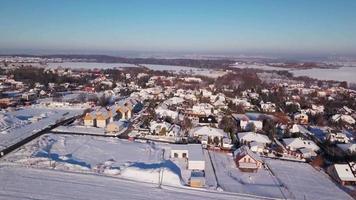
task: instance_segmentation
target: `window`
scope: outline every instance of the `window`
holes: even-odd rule
[[[174,153],[174,158],[178,158],[178,153]]]
[[[182,155],[183,158],[186,158],[187,156],[186,152],[185,154],[184,152]]]

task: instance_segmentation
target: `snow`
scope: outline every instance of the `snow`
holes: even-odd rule
[[[160,189],[156,185],[136,182],[127,180],[101,176],[85,174],[73,173],[51,170],[27,168],[14,166],[0,166],[0,199],[8,200],[25,199],[45,199],[58,200],[67,199],[78,200],[85,199],[92,200],[103,199],[121,199],[142,200],[153,199],[160,200],[175,199],[186,200],[190,199],[201,200],[213,200],[217,199],[226,200],[234,200],[255,199],[255,197],[250,197],[246,195],[234,195],[226,193],[216,192],[201,190],[196,190],[185,188],[180,188],[164,186]]]
[[[325,200],[342,199],[352,199],[331,180],[329,176],[322,172],[318,171],[308,164],[304,163],[285,161],[266,159],[266,161],[273,172],[278,178],[288,189],[292,193],[294,198],[299,199],[321,199]]]
[[[216,171],[217,180],[219,185],[223,191],[233,192],[238,193],[245,193],[253,195],[264,196],[274,198],[279,198],[290,197],[285,189],[280,184],[272,174],[267,170],[263,168],[259,169],[256,173],[252,173],[242,172],[237,168],[235,163],[234,163],[232,155],[226,154],[226,153],[210,151],[212,162]],[[214,172],[207,169],[206,174],[213,174]],[[211,180],[211,178],[207,180]]]
[[[11,118],[22,118],[24,122],[20,122],[21,126],[17,125],[13,126],[0,134],[0,150],[5,149],[5,148],[14,144],[52,125],[56,124],[57,120],[66,119],[82,114],[83,109],[74,109],[66,108],[56,109],[52,109],[37,107],[28,107],[13,111],[7,112],[7,116],[11,116]],[[20,124],[17,122],[11,121],[16,124]]]
[[[145,143],[138,143],[116,138],[70,135],[46,134],[34,140],[8,155],[3,158],[8,163],[18,164],[24,166],[40,168],[46,168],[65,171],[100,174],[124,177],[130,179],[157,184],[162,176],[162,184],[181,186],[181,171],[179,167],[169,160],[164,160],[163,149],[157,145]]]

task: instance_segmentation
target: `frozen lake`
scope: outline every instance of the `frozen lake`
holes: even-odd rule
[[[346,81],[349,83],[356,83],[356,67],[339,67],[341,68],[333,69],[320,69],[316,68],[310,69],[300,70],[296,70],[290,71],[296,76],[306,76],[322,80],[331,80],[342,81]]]
[[[356,67],[354,66],[350,66],[331,69],[323,69],[319,68],[305,69],[297,70],[299,69],[291,69],[276,67],[269,66],[265,65],[251,64],[242,64],[240,65],[233,65],[233,67],[240,68],[248,68],[266,70],[277,70],[288,71],[294,74],[294,76],[305,76],[321,80],[329,80],[342,81],[346,81],[349,83],[356,83]]]

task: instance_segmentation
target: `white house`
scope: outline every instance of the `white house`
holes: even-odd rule
[[[173,120],[177,118],[178,117],[178,113],[177,111],[173,111],[166,108],[161,107],[157,107],[155,110],[155,113],[160,117],[169,117],[173,119]]]
[[[332,143],[349,143],[350,141],[350,140],[345,133],[339,132],[334,132],[330,131],[327,135],[327,139]]]
[[[241,132],[237,134],[238,136],[239,142],[242,144],[250,144],[252,142],[257,142],[261,144],[266,145],[271,143],[271,140],[265,135],[260,134],[253,132]]]
[[[205,161],[202,148],[200,144],[193,144],[183,145],[173,144],[175,145],[170,145],[171,149],[170,155],[171,159],[187,159],[188,161],[188,167],[187,165],[188,170],[199,170],[204,171],[205,169]]]
[[[223,147],[223,146],[227,147],[229,145],[227,144],[228,143],[224,144],[224,138],[228,138],[228,134],[221,129],[205,126],[202,126],[198,127],[191,129],[189,133],[191,137],[195,137],[200,139],[202,143],[203,144],[216,146]],[[228,142],[226,139],[225,140],[225,142]],[[231,139],[230,142],[231,144]]]
[[[263,126],[263,120],[261,119],[254,118],[250,118],[250,117],[244,114],[234,114],[233,116],[236,121],[237,121],[237,125],[240,126],[241,130],[246,131],[251,131],[253,128],[251,127],[254,127],[255,130],[253,131],[257,131],[262,130]]]
[[[201,115],[207,115],[205,116],[212,115],[214,112],[214,108],[211,104],[205,103],[200,103],[198,104],[197,104],[192,107],[192,111],[194,114]]]
[[[260,108],[261,106],[262,111],[267,112],[276,112],[276,105],[273,103],[269,102],[263,103],[265,102],[261,102],[260,104]]]
[[[315,152],[319,151],[320,149],[313,141],[309,140],[304,140],[300,138],[284,138],[283,141],[285,145],[288,150],[295,151],[304,148],[310,149],[314,151]]]
[[[331,166],[327,169],[328,174],[332,177],[337,181],[343,185],[354,184],[356,183],[356,177],[354,171],[356,170],[351,167],[355,167],[355,163],[353,161],[352,163],[346,164],[335,164]]]

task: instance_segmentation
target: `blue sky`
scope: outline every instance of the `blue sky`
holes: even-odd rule
[[[205,0],[128,0],[124,1],[116,0],[109,1],[85,0],[0,0],[0,51],[20,51],[24,50],[50,52],[70,51],[85,52],[120,51],[191,52],[202,53],[233,53],[320,54],[356,54],[356,0],[217,0],[213,1]]]

